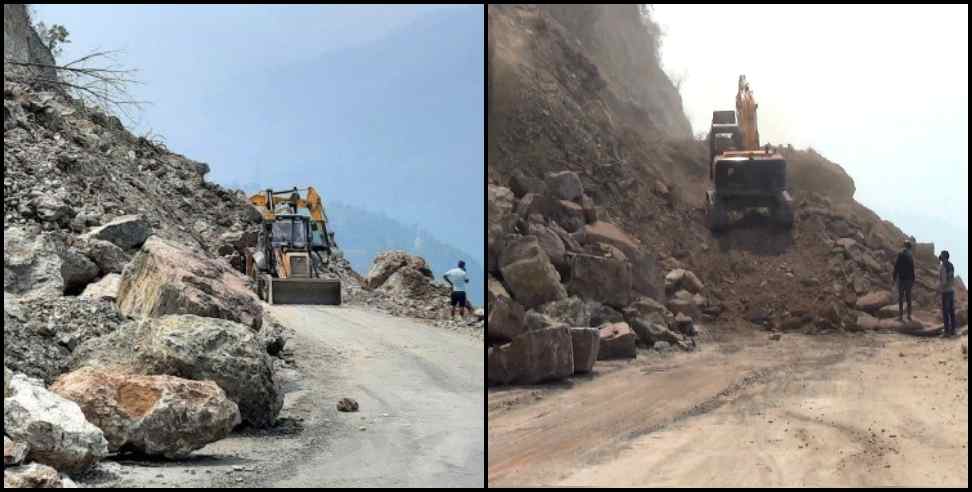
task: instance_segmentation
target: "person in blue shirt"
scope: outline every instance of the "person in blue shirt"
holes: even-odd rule
[[[466,265],[464,261],[459,261],[458,268],[453,269],[445,273],[444,278],[452,287],[451,300],[451,317],[455,319],[457,307],[460,309],[461,317],[466,317],[468,310],[468,304],[466,290],[466,286],[470,282],[466,271]]]

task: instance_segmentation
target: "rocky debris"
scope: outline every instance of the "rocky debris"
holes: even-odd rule
[[[887,319],[896,318],[900,315],[899,309],[897,304],[882,306],[875,314],[877,318],[882,319]]]
[[[25,466],[21,466],[4,469],[4,488],[76,488],[70,480],[62,478],[58,471],[48,466],[36,463]]]
[[[287,328],[282,324],[267,311],[264,311],[264,318],[261,330],[257,335],[262,345],[266,347],[267,353],[272,356],[279,356],[283,351],[288,341],[293,335],[292,330]]]
[[[635,331],[641,344],[650,348],[660,341],[668,343],[672,346],[676,346],[688,352],[694,348],[694,343],[689,337],[692,330],[674,331],[670,328],[678,327],[678,318],[661,305],[649,298],[641,298],[624,310],[625,321]],[[691,325],[691,318],[687,320]]]
[[[45,464],[67,473],[78,473],[84,471],[108,455],[107,442],[102,431],[87,421],[78,405],[61,397],[20,375],[15,375],[11,383],[13,395],[4,399],[4,431],[13,441],[24,443],[29,449],[29,459],[34,462]]]
[[[599,353],[600,341],[599,330],[591,328],[571,328],[570,331],[572,342],[574,362],[574,374],[588,373],[592,370]]]
[[[895,301],[892,295],[889,291],[883,290],[871,292],[864,296],[857,299],[856,303],[856,307],[858,310],[866,312],[870,314],[874,314],[883,307],[891,304]]]
[[[58,297],[64,294],[80,293],[86,285],[97,277],[99,270],[95,264],[75,248],[68,247],[63,236],[56,233],[39,233],[36,229],[21,227],[13,227],[4,229],[4,291],[27,298],[43,298]]]
[[[140,215],[127,215],[118,218],[81,236],[84,240],[100,240],[109,242],[124,250],[129,250],[140,247],[151,236],[152,228],[144,217]]]
[[[111,242],[95,239],[87,241],[83,251],[98,267],[101,275],[120,274],[131,259],[123,250]]]
[[[616,256],[598,256],[583,254],[572,255],[571,268],[571,274],[567,289],[571,295],[576,295],[584,299],[596,301],[615,308],[620,308],[628,304],[630,300],[632,285],[632,276],[630,264],[625,258]]]
[[[29,447],[23,443],[13,441],[6,436],[4,436],[4,467],[13,466],[17,466],[23,463],[26,459],[29,452]]]
[[[699,294],[702,290],[704,286],[702,282],[698,279],[694,273],[688,270],[682,269],[675,269],[668,273],[665,278],[665,289],[667,294],[671,295],[680,290],[685,290],[692,294]]]
[[[679,290],[667,301],[667,307],[671,312],[676,314],[680,313],[690,317],[696,319],[701,317],[701,312],[706,303],[705,298],[698,294],[693,295],[689,291],[683,290]],[[762,308],[757,308],[760,312],[761,321],[764,321],[769,317]],[[755,316],[751,316],[747,319],[756,323]]]
[[[79,297],[79,299],[94,302],[104,301],[113,302],[117,299],[118,292],[121,280],[121,275],[113,273],[107,275],[100,280],[94,283],[88,285]]]
[[[169,376],[139,376],[86,368],[60,377],[50,389],[56,394],[79,405],[88,420],[103,431],[108,443],[109,452],[134,451],[147,456],[160,456],[169,459],[184,459],[193,452],[226,437],[241,420],[238,408],[215,383],[191,381]]]
[[[507,297],[497,297],[491,306],[487,323],[487,338],[503,342],[507,342],[512,340],[523,333],[526,329],[524,322],[525,313],[522,307],[515,301]]]
[[[120,312],[129,316],[158,317],[173,314],[188,314],[236,321],[251,327],[256,332],[262,327],[263,309],[259,300],[250,288],[245,277],[225,264],[154,235],[147,240],[141,250],[125,270],[118,291],[118,307]]]
[[[697,331],[693,319],[680,313],[675,316],[675,322],[674,326],[675,330],[685,336],[694,337],[697,333]]]
[[[566,291],[562,285],[560,276],[540,246],[536,237],[530,236],[513,239],[507,246],[500,260],[499,268],[506,285],[515,300],[528,309],[549,302],[567,298]]]
[[[636,335],[626,322],[605,325],[599,328],[599,349],[597,360],[628,359],[636,357]]]
[[[590,307],[590,319],[589,326],[597,327],[610,323],[624,322],[624,318],[621,312],[609,306],[594,302],[586,304]]]
[[[559,272],[564,272],[568,268],[566,254],[566,247],[559,235],[549,228],[541,224],[533,223],[529,223],[528,228],[529,234],[535,236],[539,242],[540,246],[547,255],[554,266]]]
[[[337,404],[337,409],[338,411],[347,413],[358,412],[359,408],[358,402],[352,399],[348,398],[342,398]]]
[[[73,370],[85,367],[117,370],[138,375],[166,375],[198,381],[214,381],[238,406],[244,422],[259,428],[272,427],[283,405],[283,394],[274,379],[273,363],[258,335],[244,325],[231,321],[188,315],[170,315],[159,318],[149,318],[106,336],[82,344],[74,353],[71,363]]]
[[[504,237],[511,225],[515,203],[513,192],[506,188],[489,184],[487,188],[487,239],[487,271],[493,273],[499,273],[498,259],[505,245]]]
[[[568,327],[554,327],[525,332],[507,344],[488,348],[487,357],[487,383],[491,385],[520,384],[532,384],[563,379],[571,376],[574,372],[573,341]]]
[[[479,308],[475,310],[473,314],[480,322],[485,321],[486,317],[486,310],[483,308]]]
[[[657,274],[656,259],[654,255],[647,252],[643,245],[616,225],[602,221],[598,221],[585,226],[574,235],[579,243],[588,246],[600,244],[607,244],[618,249],[631,265],[632,273],[632,289],[639,294],[654,298],[658,297],[661,293],[659,287],[660,280],[656,278]]]

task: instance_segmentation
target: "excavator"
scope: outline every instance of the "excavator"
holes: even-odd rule
[[[787,229],[793,226],[793,200],[787,189],[786,162],[784,157],[767,146],[760,148],[757,121],[757,103],[744,74],[739,79],[735,110],[714,110],[709,135],[709,177],[714,187],[706,192],[706,215],[709,228],[714,232],[721,232],[730,226],[729,211],[753,208],[767,208],[773,222]]]
[[[324,278],[327,262],[341,255],[332,232],[328,231],[328,222],[322,198],[313,187],[306,188],[306,196],[302,196],[296,187],[290,190],[276,191],[268,189],[249,197],[249,202],[262,216],[262,224],[256,247],[247,249],[245,272],[255,280],[259,297],[270,304],[303,304],[340,305],[342,301],[341,279]]]

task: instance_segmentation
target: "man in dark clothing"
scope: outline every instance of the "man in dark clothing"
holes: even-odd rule
[[[898,320],[902,321],[904,302],[907,301],[907,316],[909,321],[911,321],[912,307],[911,293],[915,278],[914,267],[914,261],[911,250],[912,246],[911,242],[906,241],[904,244],[904,250],[899,253],[896,260],[893,275],[893,279],[897,284],[898,288],[899,310],[899,315]]]
[[[947,337],[955,337],[957,329],[954,306],[954,302],[955,294],[953,285],[954,281],[954,266],[950,263],[948,251],[942,251],[939,257],[941,264],[939,271],[938,291],[941,295],[942,301],[942,308],[944,324],[944,335]]]

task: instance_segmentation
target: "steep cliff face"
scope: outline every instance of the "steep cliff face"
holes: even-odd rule
[[[41,41],[37,33],[32,27],[25,4],[4,4],[4,59],[11,61],[53,65],[55,60],[50,52]],[[53,76],[53,70],[47,70],[44,75]],[[5,72],[8,68],[5,63]]]

